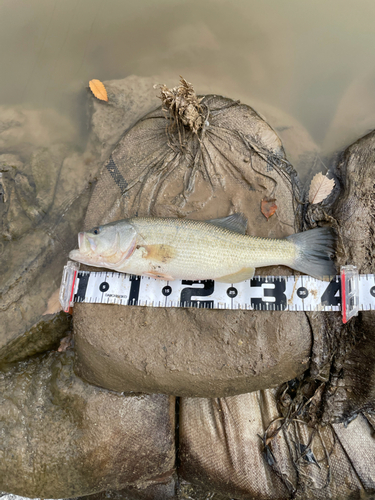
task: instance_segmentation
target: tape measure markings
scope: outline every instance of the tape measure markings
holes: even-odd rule
[[[296,311],[340,311],[342,299],[344,301],[343,320],[345,322],[360,310],[371,310],[375,308],[375,276],[371,274],[359,275],[354,266],[342,266],[341,276],[335,276],[329,281],[323,281],[307,276],[256,276],[250,280],[231,285],[210,280],[201,281],[181,280],[167,282],[145,277],[134,276],[112,271],[106,272],[101,271],[97,272],[79,271],[78,264],[70,261],[65,267],[60,292],[60,301],[66,311],[73,305],[72,296],[74,302],[114,304],[159,307],[193,307],[211,309],[237,309],[275,311],[283,310]]]

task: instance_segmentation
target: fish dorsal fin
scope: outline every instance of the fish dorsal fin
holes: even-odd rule
[[[247,223],[247,218],[241,213],[235,213],[225,217],[207,220],[205,222],[209,223],[216,226],[235,232],[239,233],[244,235],[246,233]]]

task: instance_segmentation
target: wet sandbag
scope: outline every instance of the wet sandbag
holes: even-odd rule
[[[88,207],[85,223],[86,229],[126,217],[135,216],[184,217],[201,220],[216,218],[241,211],[248,219],[248,235],[283,237],[293,233],[300,225],[294,197],[298,189],[295,173],[285,156],[280,140],[270,126],[250,107],[227,98],[211,95],[197,98],[190,84],[183,79],[180,86],[171,90],[161,87],[163,106],[143,118],[123,136],[105,165]],[[89,381],[106,388],[124,391],[162,392],[175,394],[201,396],[228,395],[276,385],[301,373],[307,368],[310,348],[310,328],[303,313],[182,310],[178,309],[154,309],[108,305],[76,304],[74,308],[78,372]],[[276,200],[277,212],[267,220],[261,210],[261,202],[265,199]],[[265,274],[289,274],[289,269],[279,266],[263,270]]]
[[[140,311],[142,323],[138,324],[139,314],[127,314],[127,306],[96,305],[80,305],[79,315],[75,315],[74,321],[77,355],[76,369],[78,374],[92,383],[118,391],[137,391],[149,393],[163,393],[181,396],[216,397],[237,394],[277,385],[285,378],[293,378],[305,371],[308,366],[311,343],[310,333],[303,315],[297,315],[290,321],[290,314],[277,312],[264,312],[261,320],[256,312],[240,311],[235,314],[230,311],[219,311],[218,315],[213,311],[184,309],[177,312],[167,308],[144,308]]]
[[[1,108],[0,133],[0,265],[2,271],[0,277],[0,364],[15,361],[55,347],[71,326],[67,314],[55,314],[61,309],[58,300],[58,293],[63,267],[66,263],[69,251],[76,245],[77,232],[81,229],[95,178],[103,162],[108,156],[120,135],[143,115],[157,107],[160,103],[149,79],[134,76],[108,85],[109,103],[99,103],[88,90],[87,98],[91,105],[91,125],[87,143],[80,150],[74,142],[79,135],[75,124],[53,110],[21,110],[17,108]]]
[[[179,456],[180,464],[179,475],[189,482],[237,499],[280,500],[295,498],[307,500],[362,498],[375,491],[375,463],[373,459],[375,450],[374,428],[362,414],[346,427],[342,423],[329,426],[306,425],[301,414],[286,419],[279,411],[276,402],[280,396],[272,389],[226,398],[209,399],[197,398],[182,398],[180,402],[180,421]]]
[[[7,367],[0,375],[0,491],[31,497],[52,498],[66,498],[87,495],[107,490],[119,490],[129,486],[144,488],[151,484],[167,481],[173,472],[175,455],[174,442],[174,398],[161,395],[140,395],[126,396],[95,388],[74,375],[73,368],[73,351],[61,353],[53,352]]]

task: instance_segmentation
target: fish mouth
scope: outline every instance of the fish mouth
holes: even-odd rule
[[[78,232],[78,245],[79,249],[73,250],[69,253],[69,258],[76,261],[87,265],[91,265],[97,267],[110,267],[118,262],[119,258],[118,252],[116,247],[119,240],[119,235],[117,234],[113,251],[109,250],[105,251],[105,253],[98,253],[97,242],[94,237],[90,237],[86,232]]]

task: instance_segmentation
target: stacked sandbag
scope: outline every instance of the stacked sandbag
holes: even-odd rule
[[[143,489],[152,484],[164,483],[172,479],[175,457],[174,439],[175,417],[175,398],[161,395],[136,395],[128,396],[99,389],[84,382],[73,373],[73,350],[65,352],[53,352],[7,367],[0,375],[0,491],[31,497],[52,498],[65,498],[91,494],[107,490],[120,490],[128,486]]]
[[[366,312],[343,328],[340,313],[299,313],[170,309],[79,304],[73,306],[77,350],[76,371],[93,384],[117,391],[108,391],[83,382],[72,370],[72,352],[54,352],[12,365],[13,361],[54,346],[67,328],[64,315],[40,318],[40,311],[48,310],[48,290],[24,334],[11,334],[0,346],[1,359],[8,363],[0,374],[0,490],[36,497],[75,497],[84,495],[125,500],[194,499],[322,499],[371,498],[375,492],[374,448],[373,335],[372,316]],[[86,215],[85,228],[136,214],[209,219],[243,211],[249,220],[247,234],[282,238],[300,228],[297,181],[276,134],[253,109],[218,95],[197,98],[186,81],[172,91],[162,86],[162,108],[148,80],[140,90],[146,99],[138,102],[136,77],[121,81],[105,82],[109,98],[108,103],[92,99],[94,127],[83,169],[100,158],[105,163]],[[340,185],[337,179],[335,195],[317,206],[304,205],[304,228],[325,224],[336,225],[341,236],[337,262],[358,264],[361,272],[372,272],[372,135],[350,147],[337,170],[347,193],[334,204]],[[33,200],[34,178],[29,179],[28,159],[6,156],[6,174],[23,214],[23,228],[13,243],[37,230],[30,231],[27,200]],[[179,480],[173,479],[175,398],[161,394],[182,395],[179,406]],[[259,209],[262,199],[276,200],[277,212],[267,220]],[[70,222],[71,250],[83,214],[77,210],[75,222]],[[32,314],[33,300],[23,309],[27,294],[21,289],[20,314]],[[36,155],[40,165],[48,165],[53,157],[50,151]],[[265,274],[287,274],[287,268],[276,267],[263,270]],[[3,228],[12,228],[7,207]],[[71,155],[67,171],[82,157]],[[57,159],[60,147],[51,150]],[[38,180],[39,166],[32,171]],[[58,190],[58,182],[47,181]]]
[[[124,134],[105,165],[89,205],[85,222],[85,229],[131,216],[183,217],[204,220],[242,211],[248,219],[247,234],[272,237],[284,237],[294,232],[300,225],[295,197],[298,190],[296,175],[286,158],[279,138],[268,124],[250,107],[227,98],[213,95],[197,97],[189,83],[182,79],[180,86],[169,90],[164,85],[161,89],[162,106],[147,115]],[[95,304],[75,304],[74,311],[77,357],[77,370],[87,381],[112,390],[126,391],[158,392],[183,396],[213,397],[231,395],[274,386],[302,374],[308,366],[311,341],[309,325],[303,313],[207,310],[166,308],[156,309]],[[261,211],[261,202],[266,199],[276,200],[277,213],[268,219]],[[267,274],[288,274],[290,270],[279,266],[263,270]]]
[[[180,404],[180,464],[179,475],[185,480],[236,499],[283,500],[294,498],[315,500],[357,498],[364,498],[375,491],[375,451],[374,428],[364,416],[360,416],[346,427],[342,423],[331,426],[310,425],[299,415],[284,417],[277,407],[278,393],[271,389],[233,397],[212,399],[182,398]]]

